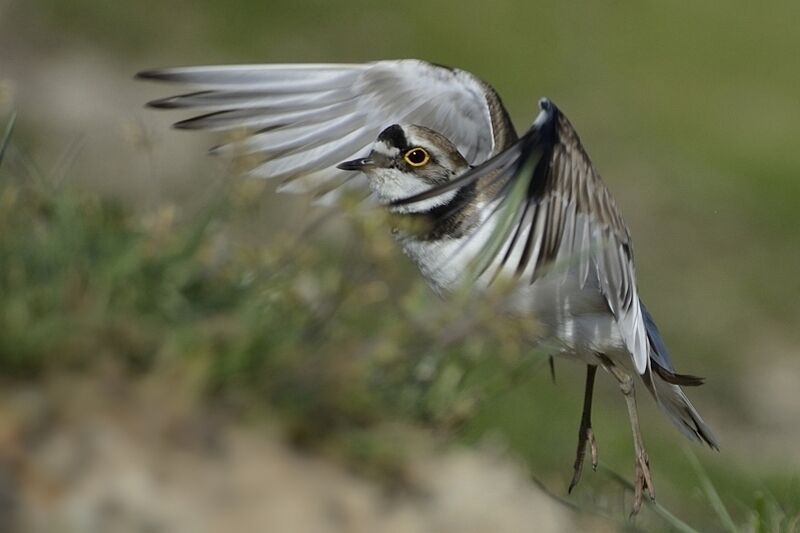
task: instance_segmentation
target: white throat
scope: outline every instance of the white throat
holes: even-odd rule
[[[387,205],[399,200],[405,199],[417,194],[430,190],[434,186],[414,177],[407,176],[394,169],[374,169],[369,172],[368,178],[369,186],[382,204]],[[407,205],[392,207],[391,211],[397,213],[419,213],[429,211],[434,208],[448,203],[457,195],[457,190],[453,190],[422,201]]]

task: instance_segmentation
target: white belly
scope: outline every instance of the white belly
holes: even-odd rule
[[[593,275],[582,288],[579,282],[577,268],[569,267],[548,274],[530,285],[532,271],[525,271],[519,280],[514,281],[508,295],[508,315],[519,315],[535,319],[542,329],[530,339],[535,342],[544,343],[554,353],[578,358],[593,364],[597,363],[596,354],[601,353],[618,363],[630,368],[631,357],[625,346],[615,319],[611,313]],[[471,284],[469,290],[486,291],[496,272],[496,266],[492,265],[483,275],[475,279],[475,260],[492,232],[491,224],[485,224],[470,238],[435,241],[423,241],[398,237],[405,253],[416,263],[427,282],[438,294],[445,296],[467,284]],[[502,287],[502,278],[513,279],[515,262],[513,255],[494,282]]]

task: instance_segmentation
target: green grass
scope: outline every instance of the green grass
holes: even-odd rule
[[[36,175],[12,145],[11,160],[0,176],[0,372],[21,379],[37,379],[53,371],[87,371],[110,360],[137,374],[177,365],[193,380],[199,394],[257,409],[274,410],[299,441],[314,443],[343,428],[360,430],[387,421],[429,421],[442,428],[455,423],[468,412],[480,385],[461,386],[466,372],[484,361],[488,346],[500,350],[511,364],[521,356],[514,327],[485,319],[493,310],[477,307],[466,314],[439,302],[409,276],[408,266],[395,260],[394,249],[377,216],[354,213],[348,218],[349,237],[336,239],[323,231],[272,235],[268,244],[251,239],[254,211],[260,209],[261,187],[245,182],[221,187],[213,202],[190,215],[169,204],[148,212]]]

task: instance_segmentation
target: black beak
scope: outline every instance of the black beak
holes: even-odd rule
[[[344,162],[336,166],[338,169],[348,171],[363,171],[367,167],[374,165],[374,163],[371,159],[367,158],[362,158]]]

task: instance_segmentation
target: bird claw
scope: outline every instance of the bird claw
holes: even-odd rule
[[[571,493],[580,480],[586,452],[587,445],[588,443],[591,455],[592,467],[593,471],[596,471],[598,462],[598,448],[595,436],[591,427],[582,427],[580,429],[573,476],[568,489],[568,493]]]
[[[631,517],[638,514],[642,506],[645,490],[651,501],[655,501],[655,493],[649,466],[649,460],[646,453],[643,449],[636,457],[635,468],[634,493],[633,506]]]
[[[590,448],[592,463],[592,469],[596,472],[598,464],[599,451],[595,437],[593,432],[590,427],[588,430],[588,437],[590,440]]]

